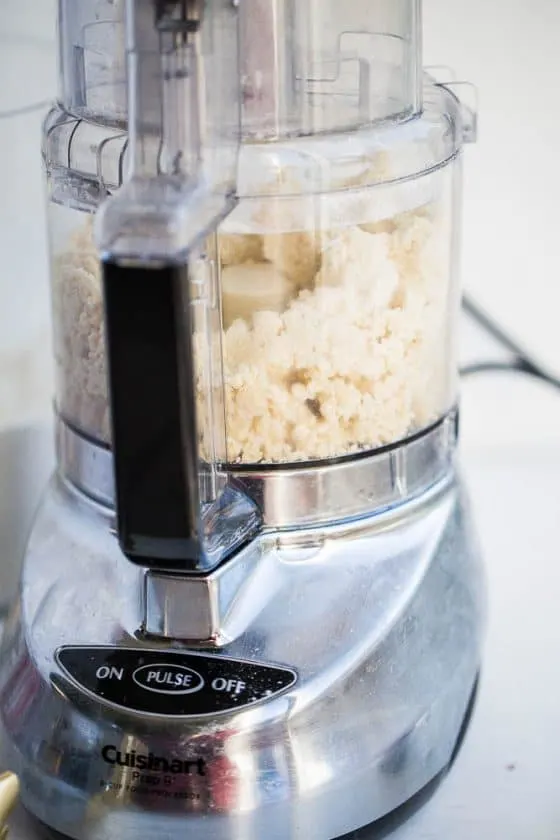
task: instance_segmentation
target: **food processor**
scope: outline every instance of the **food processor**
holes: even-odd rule
[[[49,195],[58,468],[44,496],[26,551],[19,598],[4,631],[0,699],[6,765],[19,776],[22,802],[41,823],[76,840],[159,837],[329,840],[371,825],[410,801],[445,771],[454,756],[479,673],[485,590],[478,545],[456,459],[458,422],[456,344],[460,297],[458,273],[462,147],[476,135],[476,117],[456,83],[445,84],[421,68],[421,0],[59,0],[60,97],[44,123],[43,152]]]

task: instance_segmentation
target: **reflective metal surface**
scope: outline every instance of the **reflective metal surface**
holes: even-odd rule
[[[254,617],[253,611],[262,609],[268,598],[274,596],[276,588],[275,580],[268,572],[267,553],[276,551],[280,540],[284,549],[299,550],[305,558],[308,550],[312,556],[321,550],[327,541],[353,539],[365,531],[369,537],[399,525],[403,517],[411,518],[420,516],[431,509],[435,502],[447,492],[451,478],[448,476],[446,481],[440,482],[422,495],[399,507],[389,509],[368,520],[331,526],[327,529],[315,529],[308,532],[296,531],[284,532],[281,537],[274,533],[264,533],[215,571],[204,576],[181,576],[148,570],[144,571],[144,613],[141,627],[150,635],[210,646],[222,646],[233,641],[247,629]]]
[[[230,473],[260,508],[264,526],[270,528],[293,528],[335,522],[368,514],[372,511],[398,504],[423,492],[445,477],[450,470],[457,441],[457,414],[454,410],[429,430],[394,447],[379,450],[368,456],[361,456],[317,466],[310,466],[304,463],[295,467],[247,469],[240,466],[229,467]],[[57,445],[60,468],[64,476],[86,495],[112,508],[114,502],[113,464],[111,451],[86,439],[59,419],[57,423]]]
[[[60,471],[79,490],[96,501],[108,507],[114,507],[114,478],[112,460],[112,455],[109,449],[94,443],[81,435],[57,416],[56,421],[56,439],[57,459]]]
[[[105,513],[75,499],[58,481],[52,484],[32,534],[25,565],[21,602],[6,628],[0,685],[5,758],[21,776],[23,802],[39,819],[68,836],[88,840],[174,838],[188,829],[189,838],[255,838],[325,840],[354,830],[392,811],[433,779],[450,761],[478,669],[484,605],[482,577],[467,505],[460,486],[454,484],[416,511],[403,508],[402,516],[359,521],[356,526],[264,535],[261,559],[247,574],[243,589],[231,605],[225,627],[232,640],[219,651],[236,659],[287,666],[298,673],[297,683],[282,695],[208,719],[145,717],[91,701],[57,666],[53,652],[63,644],[108,645],[156,649],[161,655],[182,645],[138,637],[127,602],[137,597],[123,583],[123,563]],[[133,754],[180,764],[203,760],[204,773],[170,773],[140,769]]]
[[[145,592],[143,628],[147,634],[170,639],[189,640],[189,644],[202,643],[219,646],[233,640],[227,633],[230,626],[229,616],[238,598],[242,597],[244,589],[256,573],[256,566],[261,559],[261,542],[255,541],[216,571],[206,576],[180,576],[161,573],[151,570],[145,571]],[[235,627],[230,632],[239,633],[246,628]]]

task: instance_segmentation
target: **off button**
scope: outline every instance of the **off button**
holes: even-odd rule
[[[154,663],[141,666],[133,672],[132,677],[135,683],[144,690],[158,694],[171,695],[182,695],[193,694],[203,689],[205,684],[203,677],[195,670],[185,666],[173,663]]]

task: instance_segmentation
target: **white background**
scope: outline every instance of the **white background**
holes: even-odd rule
[[[471,732],[451,778],[413,824],[398,835],[405,840],[560,840],[560,395],[545,386],[516,377],[492,376],[467,382],[463,391],[463,454],[485,551],[490,585],[490,623],[480,701]],[[560,157],[559,153],[560,49],[560,0],[425,0],[425,63],[451,65],[459,76],[476,84],[480,93],[480,137],[466,152],[463,273],[465,287],[539,359],[560,376],[559,312],[560,308]],[[44,213],[40,168],[40,114],[0,121],[0,151],[3,168],[0,207],[0,540],[0,571],[20,551],[30,516],[51,464],[49,416],[51,389]],[[54,0],[0,0],[0,112],[47,98],[55,92]],[[490,350],[472,330],[465,340],[465,356],[482,356]]]

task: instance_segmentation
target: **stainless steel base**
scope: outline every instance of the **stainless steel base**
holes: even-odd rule
[[[396,832],[413,818],[420,811],[425,808],[437,792],[455,763],[460,753],[466,735],[470,728],[474,712],[477,705],[479,689],[479,677],[477,677],[475,683],[452,756],[449,764],[423,788],[415,794],[411,798],[388,814],[364,827],[341,836],[335,840],[386,840],[390,837],[394,837]],[[35,819],[28,811],[24,816],[31,827],[27,834],[27,840],[33,837],[56,840],[66,840],[66,836]]]
[[[458,481],[436,488],[419,503],[341,528],[262,536],[261,558],[234,604],[231,620],[244,630],[218,653],[244,660],[290,666],[299,679],[287,692],[244,709],[208,718],[147,717],[98,703],[67,680],[54,659],[54,650],[65,644],[113,645],[170,651],[182,646],[148,641],[128,623],[126,606],[136,585],[118,551],[106,510],[80,502],[56,480],[46,497],[31,539],[25,564],[21,601],[6,629],[0,687],[3,734],[11,752],[4,760],[21,775],[23,803],[37,818],[64,835],[85,840],[173,838],[184,835],[202,840],[286,840],[328,840],[369,824],[406,802],[449,765],[479,666],[484,607],[483,579],[466,500]],[[189,763],[203,759],[204,773],[146,772],[130,767],[132,752]]]

